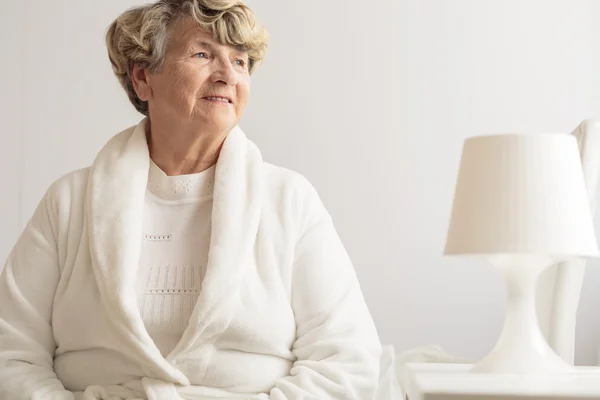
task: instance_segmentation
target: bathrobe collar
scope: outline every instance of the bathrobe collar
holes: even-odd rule
[[[92,266],[102,302],[114,330],[131,356],[145,361],[147,374],[184,385],[189,385],[189,379],[175,367],[178,358],[194,343],[210,341],[227,329],[234,315],[244,271],[252,254],[260,217],[262,194],[262,158],[258,149],[237,126],[228,135],[221,150],[216,167],[212,217],[211,240],[206,274],[199,297],[181,340],[169,355],[163,357],[146,330],[138,309],[135,289],[142,239],[144,204],[150,161],[145,132],[148,119],[143,119],[140,123],[114,136],[99,153],[91,169],[86,202],[87,231],[89,236]]]

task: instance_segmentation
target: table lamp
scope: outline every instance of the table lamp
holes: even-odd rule
[[[570,372],[574,367],[563,361],[551,348],[541,332],[536,316],[536,282],[543,270],[556,263],[570,258],[598,256],[598,248],[576,140],[571,134],[500,134],[468,138],[464,143],[444,254],[478,257],[484,259],[500,270],[505,279],[507,291],[507,305],[504,326],[499,339],[492,351],[472,368],[472,372],[533,374]]]

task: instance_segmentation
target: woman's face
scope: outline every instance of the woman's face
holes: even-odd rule
[[[220,44],[213,39],[212,35],[202,30],[192,18],[184,17],[173,26],[171,32],[171,41],[168,46],[163,67],[159,73],[147,74],[147,94],[149,106],[149,111],[152,118],[163,118],[168,121],[176,120],[180,122],[185,121],[217,132],[229,132],[239,121],[247,104],[250,87],[250,79],[248,65],[248,56],[245,52]]]

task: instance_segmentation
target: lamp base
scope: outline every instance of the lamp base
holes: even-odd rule
[[[506,282],[507,292],[507,302],[506,317],[502,333],[495,347],[489,354],[473,367],[471,371],[477,373],[543,374],[554,373],[567,373],[576,371],[574,367],[562,359],[554,352],[541,332],[537,318],[535,296],[536,283],[540,274],[547,268],[557,261],[549,256],[517,255],[511,256],[503,255],[491,257],[490,262],[503,273]]]
[[[574,366],[567,363],[561,358],[548,346],[546,342],[540,342],[540,348],[522,349],[514,344],[510,344],[505,346],[496,346],[494,350],[472,367],[470,371],[474,373],[484,373],[517,374],[529,375],[534,374],[554,374],[573,373],[577,371]]]

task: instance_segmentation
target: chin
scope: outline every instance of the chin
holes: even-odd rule
[[[216,120],[212,120],[203,122],[202,125],[206,126],[210,126],[211,130],[220,132],[229,131],[232,129],[237,125],[237,121],[233,120]]]

